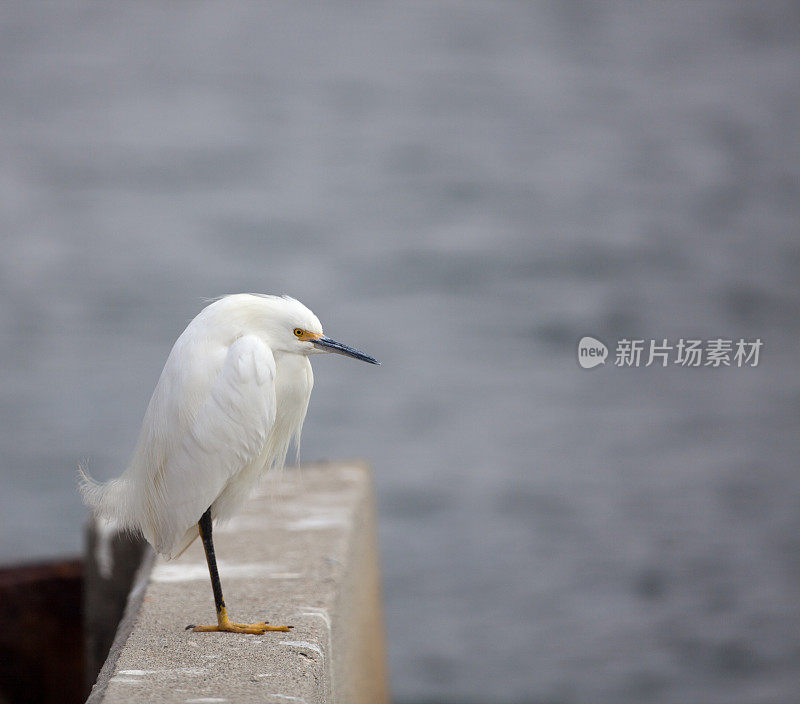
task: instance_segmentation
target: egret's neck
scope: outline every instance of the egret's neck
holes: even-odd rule
[[[277,411],[276,418],[276,432],[281,435],[287,432],[289,436],[299,432],[306,414],[308,404],[313,384],[313,374],[310,362],[306,356],[297,354],[279,353],[275,355],[276,369],[276,382],[275,386]]]

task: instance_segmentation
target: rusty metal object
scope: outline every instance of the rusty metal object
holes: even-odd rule
[[[0,704],[67,704],[84,701],[87,692],[84,681],[84,663],[82,621],[82,590],[83,564],[80,559],[6,568],[0,571]]]

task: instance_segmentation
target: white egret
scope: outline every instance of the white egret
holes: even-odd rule
[[[283,465],[291,440],[298,442],[314,381],[309,354],[330,351],[379,365],[376,359],[324,336],[320,321],[307,307],[291,297],[241,294],[224,297],[202,309],[175,342],[147,408],[136,448],[128,467],[119,478],[100,484],[83,474],[82,489],[85,501],[100,515],[142,534],[162,556],[178,557],[200,534],[204,545],[217,612],[217,625],[193,627],[195,631],[224,631],[255,634],[288,630],[289,626],[270,626],[266,623],[242,624],[229,621],[219,578],[212,539],[212,520],[232,517],[264,474]]]

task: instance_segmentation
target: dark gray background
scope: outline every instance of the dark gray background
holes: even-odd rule
[[[695,703],[788,703],[800,690],[800,524],[798,324],[800,252],[799,5],[787,2],[317,3],[140,3],[4,3],[0,9],[0,388],[2,449],[0,559],[10,562],[78,552],[84,511],[75,492],[75,467],[82,458],[101,479],[120,473],[133,446],[141,416],[172,342],[208,297],[236,291],[289,292],[318,312],[328,333],[381,358],[381,369],[334,357],[319,359],[301,459],[368,457],[377,471],[393,691],[400,702]],[[750,369],[579,369],[574,345],[586,333],[614,344],[618,338],[759,337],[765,342],[760,365]]]

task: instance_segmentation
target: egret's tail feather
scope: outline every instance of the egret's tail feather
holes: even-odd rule
[[[114,521],[124,528],[129,529],[134,527],[128,504],[128,498],[127,483],[124,477],[113,479],[105,483],[99,482],[89,476],[83,467],[79,466],[78,470],[79,474],[80,490],[85,504],[93,509],[98,516]]]

